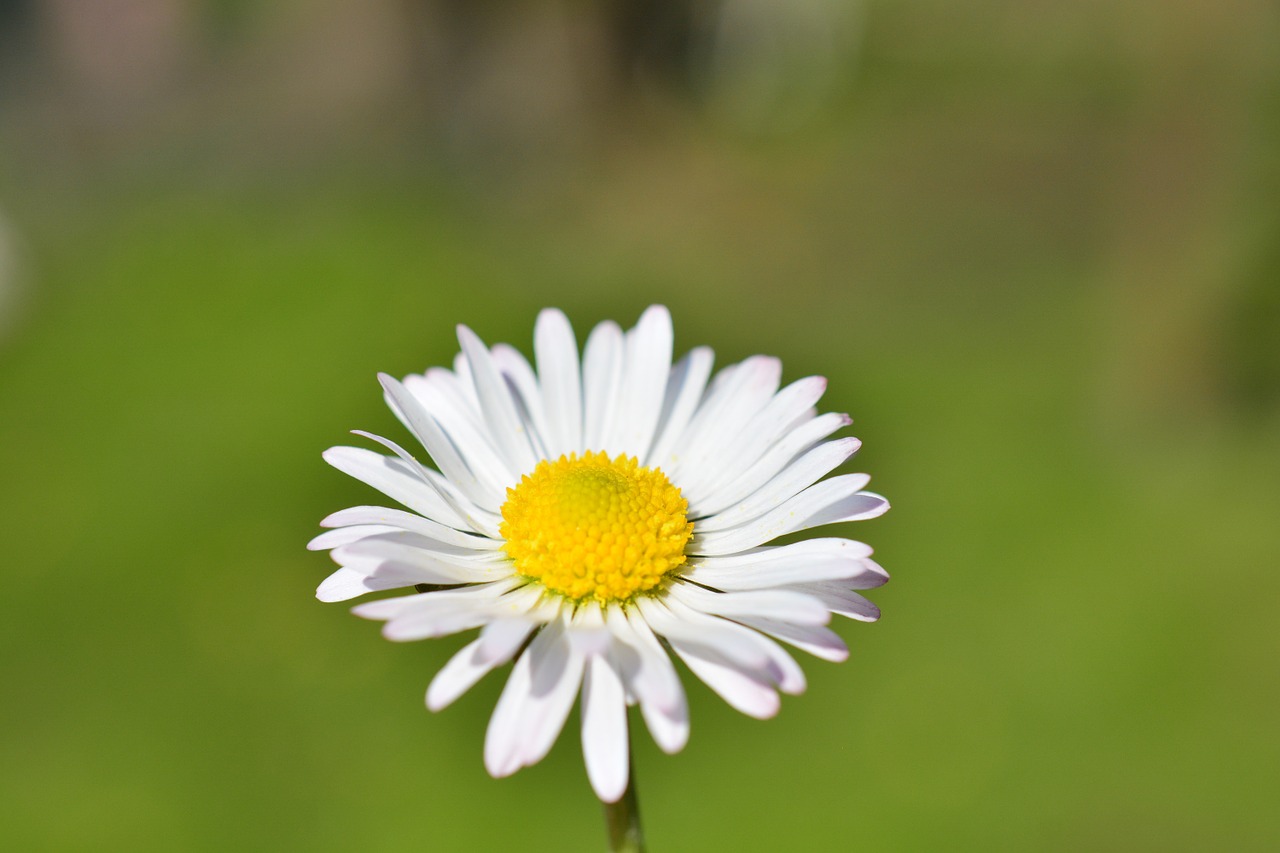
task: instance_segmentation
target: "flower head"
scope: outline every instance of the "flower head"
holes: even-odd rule
[[[827,660],[844,660],[848,649],[826,626],[832,613],[872,622],[880,613],[857,592],[888,580],[866,544],[842,538],[817,538],[770,546],[777,537],[820,526],[875,517],[889,509],[885,498],[865,490],[866,474],[825,477],[859,449],[857,438],[828,438],[850,422],[846,415],[816,413],[826,380],[809,376],[780,389],[781,365],[761,355],[712,373],[712,352],[699,347],[672,365],[672,326],[667,309],[655,305],[627,332],[608,321],[592,330],[581,359],[569,321],[557,310],[542,311],[535,329],[536,370],[510,346],[486,347],[467,327],[459,327],[460,352],[452,370],[433,368],[400,381],[381,375],[387,403],[436,463],[432,470],[390,440],[363,433],[395,454],[338,446],[324,453],[329,464],[381,491],[406,509],[360,506],[329,515],[311,549],[330,549],[340,567],[316,591],[322,601],[346,600],[371,591],[416,587],[418,593],[374,601],[354,609],[362,617],[383,621],[387,639],[406,641],[481,629],[434,678],[425,697],[430,710],[443,709],[497,666],[516,660],[488,727],[483,758],[490,774],[501,777],[538,762],[550,751],[578,694],[582,697],[582,745],[589,778],[599,798],[612,803],[624,793],[628,776],[627,705],[637,705],[658,746],[673,754],[687,743],[688,709],[669,651],[736,710],[763,719],[777,713],[780,692],[799,694],[806,685],[800,666],[771,637]]]

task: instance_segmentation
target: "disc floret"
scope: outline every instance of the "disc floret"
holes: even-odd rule
[[[611,460],[605,452],[588,452],[542,461],[513,488],[508,488],[499,531],[505,541],[502,549],[512,558],[517,572],[558,594],[576,601],[625,602],[658,588],[664,579],[686,562],[684,550],[694,527],[687,519],[688,503],[660,469],[641,467],[637,459],[621,454]]]

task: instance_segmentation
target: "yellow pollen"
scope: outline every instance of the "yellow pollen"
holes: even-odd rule
[[[508,488],[499,530],[505,541],[503,549],[513,560],[518,573],[571,600],[627,601],[658,586],[663,578],[685,562],[684,548],[694,529],[686,517],[688,503],[659,469],[640,467],[637,458],[619,455],[611,461],[603,451],[563,456],[553,462],[544,460],[514,488]]]

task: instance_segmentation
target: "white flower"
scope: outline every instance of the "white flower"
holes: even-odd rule
[[[591,331],[581,362],[569,320],[558,310],[543,310],[534,329],[537,371],[510,345],[486,346],[464,326],[453,371],[435,367],[401,382],[382,374],[387,403],[437,464],[432,471],[390,440],[362,433],[393,451],[394,457],[352,447],[330,448],[324,459],[408,508],[354,507],[329,515],[311,549],[330,549],[340,567],[316,591],[322,601],[346,600],[367,592],[417,586],[424,592],[362,604],[354,613],[386,622],[382,633],[393,641],[419,640],[479,628],[479,634],[436,675],[425,696],[430,710],[444,708],[495,668],[517,658],[488,727],[483,759],[490,774],[501,778],[544,758],[581,692],[582,744],[588,777],[601,801],[614,802],[624,793],[630,773],[626,707],[637,704],[657,745],[670,754],[682,749],[690,732],[686,700],[669,652],[739,712],[764,719],[778,712],[778,691],[797,695],[805,689],[804,673],[771,636],[826,660],[843,661],[848,649],[826,625],[832,613],[872,622],[880,612],[855,590],[877,587],[888,579],[867,545],[843,538],[817,538],[771,547],[765,543],[795,531],[878,516],[889,508],[885,498],[865,490],[866,474],[848,474],[822,479],[859,449],[857,438],[826,439],[851,421],[843,414],[818,414],[814,407],[827,385],[822,377],[803,378],[779,390],[781,366],[776,358],[755,356],[711,375],[713,352],[699,347],[672,365],[672,324],[666,308],[654,306],[628,332],[607,321]]]

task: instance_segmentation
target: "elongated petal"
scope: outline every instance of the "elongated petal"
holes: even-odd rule
[[[493,360],[507,384],[516,405],[517,413],[537,460],[550,456],[546,441],[547,427],[544,406],[537,377],[529,363],[519,351],[506,344],[496,344],[492,349]]]
[[[374,576],[404,576],[410,583],[439,584],[467,584],[482,583],[510,578],[512,573],[508,564],[503,561],[462,558],[419,547],[422,542],[411,534],[398,536],[393,534],[372,536],[334,550],[331,557],[341,565]]]
[[[673,644],[677,642],[704,650],[711,656],[717,656],[754,670],[765,670],[769,664],[768,656],[754,638],[758,635],[731,622],[691,611],[684,607],[679,614],[672,612],[673,601],[667,599],[661,602],[651,599],[642,598],[637,601],[637,608],[650,627]]]
[[[551,459],[584,449],[582,441],[582,396],[580,367],[576,341],[570,323],[562,312],[551,308],[540,313],[535,329],[535,347],[540,385],[547,419],[547,450]]]
[[[627,785],[629,770],[629,751],[626,712],[626,702],[622,684],[608,659],[601,656],[592,656],[587,660],[582,689],[582,748],[588,775],[596,795],[602,802],[614,803],[624,794]]]
[[[438,672],[429,685],[425,698],[426,707],[432,711],[438,711],[451,704],[497,666],[499,662],[483,658],[478,653],[482,641],[477,639],[465,646],[451,658],[449,662]]]
[[[430,370],[426,376],[407,376],[404,381],[404,386],[447,437],[466,466],[482,482],[497,484],[510,484],[514,477],[513,468],[502,455],[493,440],[480,412],[476,410],[458,387],[457,377],[448,371]]]
[[[762,561],[788,559],[821,559],[834,557],[852,559],[863,559],[872,553],[871,547],[859,541],[833,537],[824,537],[803,540],[779,546],[765,546],[721,556],[698,557],[699,564],[718,569],[728,569],[753,567]]]
[[[614,646],[614,660],[623,677],[625,685],[638,701],[647,726],[659,747],[669,754],[680,751],[688,741],[689,721],[686,698],[673,664],[644,619],[633,612],[629,614],[616,607],[609,612],[607,624],[617,641]]]
[[[889,578],[888,572],[874,560],[865,558],[861,560],[863,570],[858,575],[846,581],[846,585],[853,589],[870,589],[878,587],[888,582]]]
[[[810,409],[824,393],[827,383],[824,377],[807,377],[791,384],[774,395],[763,408],[750,419],[733,438],[712,449],[706,461],[707,468],[713,472],[702,488],[709,492],[724,484],[758,459],[799,417]]]
[[[525,653],[518,659],[491,719],[486,738],[485,763],[490,774],[496,777],[507,776],[524,766],[532,765],[544,757],[562,728],[579,689],[584,663],[565,636],[562,620],[556,620],[540,631]]]
[[[856,592],[847,584],[837,581],[822,581],[795,585],[790,588],[819,598],[832,612],[861,621],[872,622],[880,619],[880,610],[875,604]]]
[[[466,464],[463,458],[440,426],[398,381],[386,374],[378,374],[392,408],[425,448],[442,473],[471,501],[484,509],[497,512],[505,498],[503,490],[509,483],[488,479],[482,480]]]
[[[842,639],[827,627],[810,625],[799,625],[762,617],[738,617],[742,623],[825,660],[841,662],[848,658],[848,650]]]
[[[494,539],[497,527],[496,515],[480,507],[464,495],[454,484],[438,473],[424,466],[405,450],[393,441],[374,434],[354,429],[353,434],[359,435],[380,444],[393,452],[403,464],[407,466],[452,509],[456,517],[462,520],[461,529],[469,528]]]
[[[702,518],[718,513],[746,499],[795,461],[797,457],[837,430],[852,423],[846,414],[828,413],[816,417],[787,433],[758,460],[726,485],[715,490],[713,494],[695,499],[690,498],[691,517]]]
[[[341,567],[322,582],[316,590],[316,598],[323,602],[334,602],[348,600],[369,592],[408,587],[420,582],[432,582],[418,579],[416,572],[408,571],[373,575],[350,568]]]
[[[432,486],[416,473],[413,467],[400,460],[363,448],[339,446],[326,450],[322,457],[333,467],[371,486],[406,507],[422,515],[459,529],[466,529],[468,525]]]
[[[475,655],[478,661],[502,663],[510,659],[523,644],[538,624],[531,619],[517,618],[500,618],[490,622],[482,629],[479,639],[480,644]]]
[[[381,534],[398,532],[399,528],[382,525],[355,525],[326,531],[318,535],[308,542],[306,546],[308,550],[319,551],[332,549],[346,545],[368,536]]]
[[[383,637],[394,642],[409,642],[446,636],[483,626],[488,620],[488,615],[480,605],[474,605],[470,607],[448,606],[431,607],[423,605],[384,624],[382,631]]]
[[[584,421],[583,450],[603,451],[613,456],[619,449],[604,442],[611,434],[614,421],[618,413],[618,398],[622,391],[621,383],[624,364],[623,334],[617,324],[607,321],[596,326],[588,337],[584,357],[583,369]]]
[[[371,533],[334,548],[333,559],[344,564],[354,561],[366,561],[382,559],[398,559],[403,555],[414,555],[407,560],[411,562],[420,554],[435,560],[467,568],[474,568],[482,564],[489,566],[502,565],[509,567],[510,563],[502,552],[493,550],[481,550],[444,543],[416,533],[399,529],[394,529],[388,532]]]
[[[888,509],[888,502],[881,496],[859,490],[868,481],[866,475],[852,474],[831,478],[812,486],[774,509],[747,523],[727,530],[701,533],[696,530],[689,549],[691,553],[707,555],[728,554],[752,548],[786,534],[826,524],[860,520],[878,516]]]
[[[777,692],[766,680],[746,674],[739,669],[717,660],[703,656],[695,649],[686,648],[683,644],[673,642],[673,647],[677,654],[693,673],[732,707],[744,714],[759,719],[767,719],[776,715],[780,707],[780,702]]]
[[[323,527],[342,527],[356,525],[379,525],[388,526],[416,533],[433,540],[462,548],[487,551],[500,549],[502,543],[486,537],[465,533],[418,515],[385,507],[361,506],[342,510],[328,516],[320,522]]]
[[[342,568],[317,588],[317,597],[324,602],[345,600],[367,592],[414,586],[418,584],[441,585],[453,585],[488,582],[502,579],[503,574],[495,571],[470,571],[438,561],[420,558],[416,555],[407,560],[392,560],[352,555],[340,549],[333,553]],[[360,576],[363,580],[357,584],[352,576],[343,572]]]
[[[364,618],[387,621],[382,630],[385,638],[397,641],[407,641],[447,635],[485,624],[489,619],[493,601],[513,587],[513,581],[499,581],[488,583],[375,601],[357,606],[352,612]]]
[[[668,381],[654,445],[647,457],[646,465],[659,467],[668,472],[672,470],[678,454],[679,442],[702,399],[714,360],[714,354],[709,348],[699,347],[690,352],[673,368]]]
[[[469,432],[482,433],[486,431],[485,422],[469,379],[464,381],[458,374],[445,368],[432,367],[420,374],[409,374],[402,379],[403,386],[416,398],[423,408],[443,423],[447,419],[441,415],[441,410],[448,410],[451,427],[466,427]]]
[[[684,649],[710,661],[719,661],[771,683],[786,693],[800,693],[806,688],[803,672],[791,657],[773,641],[755,631],[728,620],[696,611],[671,595],[661,604],[638,607],[647,622],[676,648]]]
[[[798,458],[771,480],[737,503],[699,522],[698,529],[703,532],[727,529],[747,522],[780,505],[815,483],[841,464],[859,449],[861,443],[855,438],[845,438],[819,445]]]
[[[615,434],[613,440],[620,452],[642,459],[646,458],[653,442],[671,369],[673,333],[670,315],[664,306],[652,306],[644,312],[635,328],[625,335],[625,351],[623,410],[614,428]]]
[[[871,549],[862,543],[841,539],[813,539],[776,547],[767,547],[725,557],[709,557],[695,558],[690,569],[683,574],[683,578],[721,590],[765,589],[779,586],[825,580],[846,579],[853,582],[869,573],[865,556],[871,553]]]
[[[486,625],[478,638],[459,651],[433,679],[426,694],[426,705],[430,711],[438,711],[449,705],[478,682],[487,673],[510,660],[520,648],[537,623],[522,619],[500,619]]]
[[[510,466],[513,476],[509,485],[514,483],[520,475],[531,471],[537,462],[526,431],[517,412],[512,396],[488,349],[468,327],[460,325],[457,330],[458,339],[471,370],[472,378],[489,433],[500,453]]]
[[[753,667],[746,663],[744,657],[737,655],[726,655],[724,661],[743,670],[766,678],[785,693],[798,694],[804,691],[806,683],[803,671],[789,654],[771,639],[753,630],[745,629],[735,621],[708,615],[703,611],[697,611],[673,595],[667,601],[667,607],[683,622],[696,625],[704,640],[714,631],[723,633],[726,625],[738,634],[732,642],[753,645],[764,658],[766,664],[762,667]],[[712,649],[716,654],[721,654],[725,646],[713,643],[703,647]],[[811,609],[806,608],[805,614],[800,617],[806,621],[817,617]],[[733,595],[758,597],[759,593],[738,593]],[[780,613],[793,613],[797,611],[788,609],[784,611],[780,609]]]
[[[818,626],[828,624],[830,612],[817,597],[793,590],[751,590],[735,592],[712,592],[687,583],[672,583],[668,591],[670,596],[699,612],[741,621],[744,616],[763,617],[800,625]]]
[[[724,443],[732,440],[755,413],[765,406],[776,390],[781,376],[781,365],[777,359],[761,356],[755,356],[721,372],[728,378],[713,384],[690,424],[683,439],[681,452],[670,473],[692,502],[701,496],[708,483],[713,481],[719,469],[711,466],[708,461]]]

